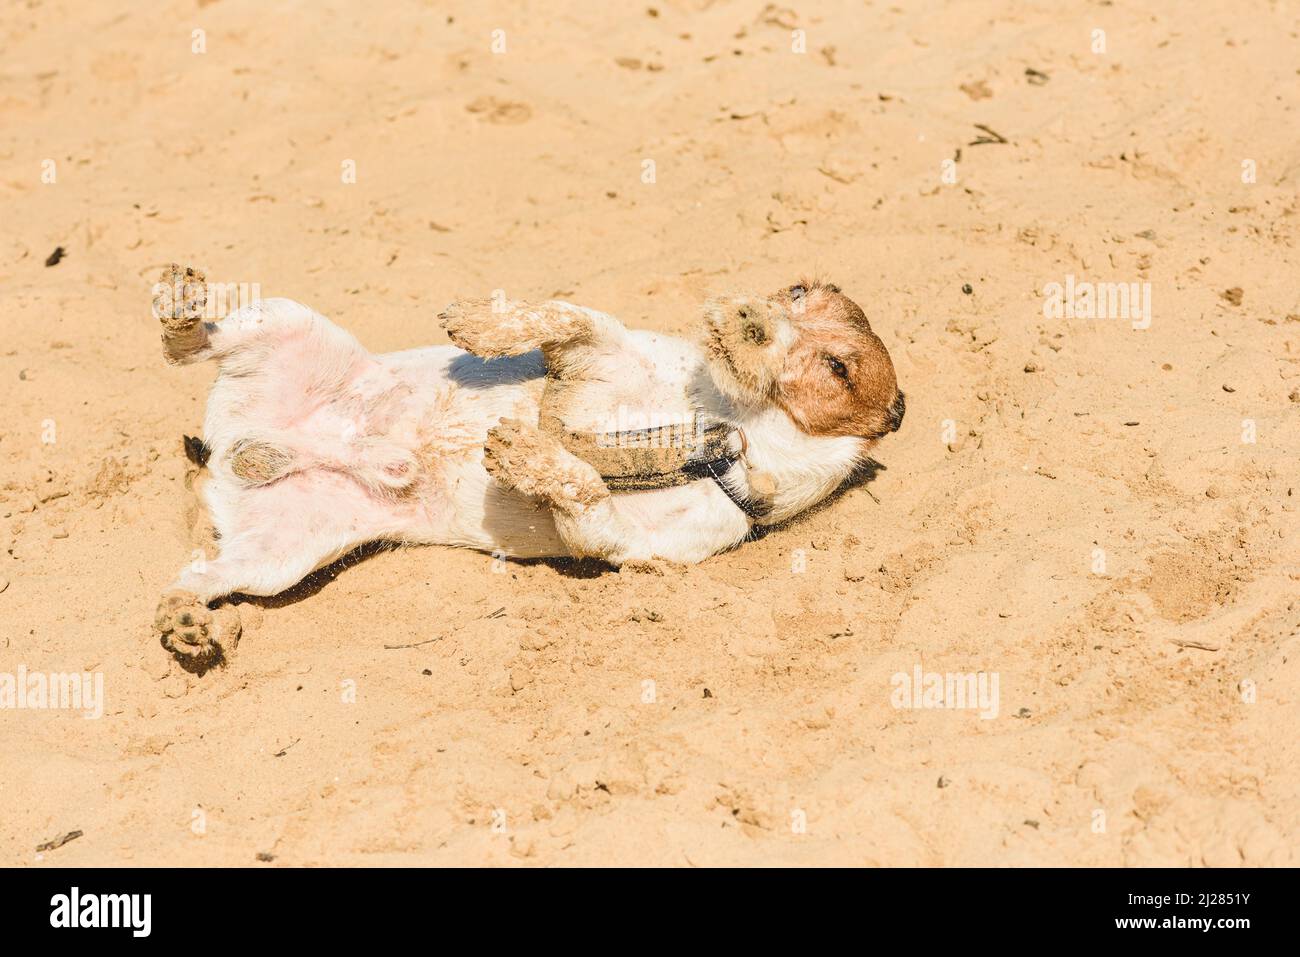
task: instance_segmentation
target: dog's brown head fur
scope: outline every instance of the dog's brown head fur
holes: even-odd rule
[[[709,333],[705,343],[714,361],[715,381],[740,401],[775,401],[806,434],[818,436],[859,436],[867,447],[900,427],[905,409],[903,394],[898,388],[892,361],[882,341],[876,336],[861,308],[831,283],[806,280],[766,298],[738,297],[711,302],[705,313]]]

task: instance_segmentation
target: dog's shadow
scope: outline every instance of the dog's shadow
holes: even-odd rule
[[[378,554],[412,546],[399,543],[378,541],[362,545],[328,565],[316,570],[292,587],[274,596],[257,596],[236,591],[216,604],[252,605],[266,609],[277,609],[292,605],[314,596],[334,581],[345,571]],[[565,577],[577,579],[594,579],[615,570],[610,566],[596,559],[584,558],[547,558],[543,559],[511,559],[511,563],[524,566],[548,565]]]
[[[232,604],[247,604],[274,609],[291,605],[315,595],[332,582],[345,570],[380,553],[395,550],[404,546],[399,543],[379,541],[362,545],[328,565],[316,570],[290,588],[273,596],[257,596],[236,592],[227,597],[225,601]]]

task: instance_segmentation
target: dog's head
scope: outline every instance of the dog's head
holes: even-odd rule
[[[832,284],[814,281],[796,284],[768,297],[737,296],[712,300],[705,307],[705,345],[714,382],[727,398],[746,408],[775,402],[803,432],[815,436],[856,436],[864,439],[864,452],[879,439],[900,427],[905,409],[903,394],[898,388],[892,361],[882,341],[874,334],[862,309]]]

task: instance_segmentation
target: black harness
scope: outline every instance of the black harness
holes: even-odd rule
[[[753,522],[761,523],[764,518],[771,513],[772,505],[768,500],[739,495],[725,479],[726,475],[735,464],[743,464],[743,460],[737,454],[708,461],[691,463],[683,467],[684,474],[695,474],[701,478],[711,479],[728,498],[734,504]]]

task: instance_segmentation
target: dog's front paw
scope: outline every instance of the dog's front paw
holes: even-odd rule
[[[232,654],[242,631],[237,610],[232,606],[224,606],[215,610],[209,609],[190,592],[178,590],[163,595],[156,613],[155,626],[163,645],[183,662],[199,665],[213,664]]]
[[[544,434],[537,428],[515,419],[503,418],[496,427],[489,430],[484,448],[483,465],[496,482],[506,488],[543,499],[555,507],[579,507],[590,504],[609,494],[601,478],[590,465],[572,455],[554,437]]]
[[[483,463],[485,468],[498,484],[529,495],[546,496],[552,485],[546,473],[544,460],[550,458],[548,445],[554,443],[536,429],[516,419],[502,418],[497,425],[489,430],[484,448]]]
[[[453,301],[438,316],[452,343],[460,348],[482,358],[495,358],[530,351],[528,343],[520,341],[519,331],[509,317],[511,304],[502,300],[482,299],[466,299]]]

